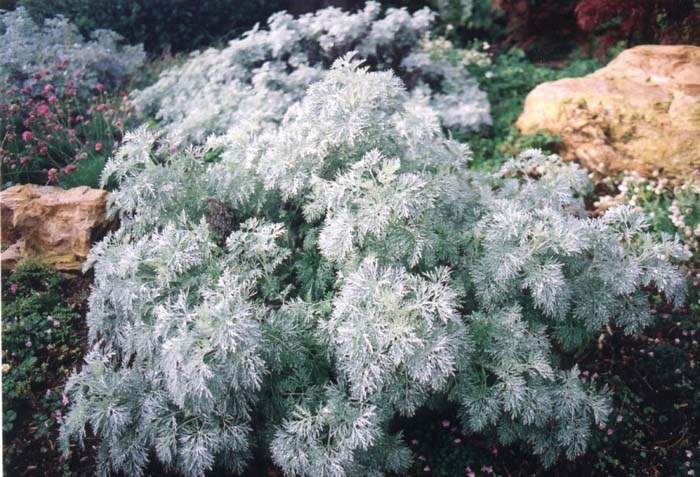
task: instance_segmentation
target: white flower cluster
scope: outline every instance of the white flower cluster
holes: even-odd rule
[[[88,41],[81,35],[76,26],[63,17],[58,17],[45,20],[44,25],[37,25],[22,6],[15,10],[0,12],[0,79],[19,87],[33,85],[36,75],[51,82],[62,94],[70,81],[77,95],[94,95],[94,86],[99,81],[111,87],[129,80],[142,65],[145,59],[145,53],[141,45],[131,46],[120,45],[121,37],[115,32],[108,30],[95,30]]]
[[[662,221],[667,218],[675,230],[682,238],[688,251],[700,251],[700,182],[691,180],[680,184],[674,184],[667,178],[658,176],[657,172],[650,178],[643,177],[637,171],[626,171],[621,178],[605,177],[599,180],[603,183],[618,192],[614,195],[602,195],[594,204],[599,213],[603,213],[609,208],[621,205],[626,205],[640,209],[649,208],[656,205],[655,210],[649,212],[650,217]],[[672,202],[667,207],[664,203],[669,200]],[[664,214],[667,217],[657,217]],[[663,210],[668,207],[667,212]]]
[[[63,439],[84,437],[86,425],[102,440],[97,459],[100,471],[142,476],[150,455],[184,476],[201,476],[216,464],[238,472],[258,441],[288,476],[377,476],[400,471],[411,461],[410,449],[390,425],[395,415],[410,416],[438,393],[457,403],[467,430],[491,434],[503,442],[524,441],[549,465],[563,454],[572,458],[584,452],[592,426],[603,422],[610,408],[605,393],[583,382],[576,367],[562,371],[559,353],[582,345],[610,323],[634,334],[652,320],[644,287],[655,286],[678,304],[684,297],[684,278],[672,262],[685,256],[676,241],[654,241],[645,231],[645,218],[628,208],[615,208],[598,220],[586,217],[582,196],[590,185],[580,168],[529,150],[494,174],[478,173],[465,166],[471,154],[466,146],[444,137],[437,112],[413,100],[392,72],[370,72],[348,57],[337,61],[275,125],[249,118],[204,145],[170,152],[167,144],[144,128],[132,133],[106,168],[103,180],[118,180],[110,209],[120,216],[122,227],[94,248],[89,264],[96,270],[88,317],[92,350],[81,371],[71,377],[66,389],[73,404],[62,428]]]
[[[221,134],[236,124],[247,121],[279,122],[289,107],[304,96],[309,85],[324,78],[335,59],[351,51],[375,70],[393,70],[417,99],[428,102],[437,112],[444,126],[470,130],[490,123],[489,105],[487,97],[461,65],[455,66],[444,60],[430,55],[420,46],[433,21],[435,15],[426,8],[410,14],[404,9],[389,9],[382,18],[380,4],[370,1],[358,13],[348,13],[336,8],[328,8],[296,18],[284,12],[273,15],[268,22],[268,29],[254,28],[221,50],[213,49],[195,53],[184,63],[165,71],[154,85],[134,94],[133,99],[148,114],[155,117],[167,134],[177,142],[202,142],[211,133]]]

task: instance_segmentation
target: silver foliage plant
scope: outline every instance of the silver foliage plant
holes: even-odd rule
[[[163,72],[155,84],[133,94],[133,100],[149,115],[157,119],[174,142],[201,142],[211,133],[219,134],[241,121],[253,118],[262,121],[280,122],[289,106],[303,97],[308,85],[324,78],[334,60],[352,50],[376,70],[393,70],[405,83],[413,96],[426,98],[437,112],[444,126],[469,131],[491,123],[488,98],[464,69],[432,55],[421,46],[430,30],[435,14],[426,8],[410,14],[404,9],[388,9],[385,16],[381,16],[381,5],[370,1],[358,13],[348,13],[333,7],[296,17],[281,11],[270,18],[266,29],[254,28],[221,50],[212,48],[194,54],[185,62]]]
[[[122,45],[120,35],[110,30],[95,30],[89,39],[84,38],[76,26],[61,16],[45,20],[43,25],[37,24],[22,6],[12,11],[0,11],[0,80],[19,87],[33,86],[36,81],[32,76],[38,73],[45,80],[50,80],[61,94],[65,93],[69,81],[78,96],[88,97],[95,94],[94,88],[97,82],[102,82],[110,88],[129,81],[143,64],[145,59],[145,53],[141,45]]]
[[[413,98],[392,72],[372,72],[348,55],[338,61],[276,125],[256,119],[242,123],[202,146],[173,150],[165,139],[144,128],[132,132],[105,170],[103,179],[120,182],[109,209],[120,217],[122,226],[95,247],[87,265],[96,271],[88,318],[92,348],[80,372],[73,375],[66,388],[72,406],[62,425],[63,443],[84,438],[87,427],[101,439],[98,457],[99,474],[142,475],[151,458],[185,476],[200,476],[215,465],[241,471],[255,448],[268,450],[276,464],[289,476],[378,476],[407,467],[412,456],[400,433],[390,432],[392,418],[412,415],[432,397],[441,394],[459,405],[466,430],[497,436],[502,443],[524,442],[549,465],[562,456],[572,459],[584,451],[592,426],[604,422],[610,410],[607,391],[581,381],[576,365],[561,369],[560,353],[583,345],[608,324],[635,334],[651,321],[645,287],[654,286],[677,304],[684,299],[684,277],[672,263],[685,257],[681,245],[673,240],[654,241],[645,231],[645,219],[629,207],[612,209],[603,218],[587,219],[582,198],[590,184],[583,170],[535,150],[526,151],[493,175],[468,169],[469,147],[444,137],[437,112]]]

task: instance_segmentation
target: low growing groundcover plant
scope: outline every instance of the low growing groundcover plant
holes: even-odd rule
[[[256,449],[265,449],[286,475],[313,476],[377,475],[406,468],[413,457],[400,432],[391,432],[397,416],[412,416],[436,395],[458,403],[464,429],[496,437],[503,445],[521,441],[547,464],[584,453],[593,426],[604,423],[610,411],[608,390],[583,380],[571,356],[608,324],[635,335],[652,321],[646,289],[652,286],[677,305],[685,298],[684,277],[673,263],[687,256],[678,241],[648,235],[644,217],[628,207],[615,207],[599,218],[587,218],[583,198],[590,185],[584,170],[530,149],[492,175],[469,169],[470,148],[445,137],[436,111],[408,92],[392,72],[370,72],[350,55],[343,58],[290,109],[278,125],[252,117],[200,147],[172,147],[166,138],[144,128],[131,133],[104,170],[103,179],[119,182],[110,206],[123,225],[96,246],[87,264],[96,274],[87,317],[92,347],[80,372],[72,375],[66,388],[71,407],[62,427],[63,444],[84,438],[87,427],[101,439],[97,472],[141,475],[152,459],[185,476],[199,476],[215,466],[242,471]]]

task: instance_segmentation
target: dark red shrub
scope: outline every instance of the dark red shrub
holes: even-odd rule
[[[599,37],[599,51],[603,52],[615,43],[622,41],[629,45],[647,43],[683,43],[700,44],[700,2],[693,0],[579,0],[575,9],[577,24],[582,31]]]
[[[494,0],[494,8],[501,10],[507,16],[506,25],[507,35],[502,45],[519,47],[531,52],[535,51],[548,54],[577,45],[585,47],[595,46],[599,54],[603,54],[612,46],[621,41],[627,46],[646,43],[681,44],[700,44],[700,0]]]
[[[495,10],[499,10],[506,16],[506,37],[501,46],[506,47],[516,46],[527,51],[535,50],[549,56],[563,47],[568,49],[574,41],[578,33],[574,11],[576,6],[576,0],[494,0],[493,5]]]

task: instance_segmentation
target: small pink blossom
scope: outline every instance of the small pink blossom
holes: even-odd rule
[[[432,470],[430,468],[427,464],[423,469],[423,472],[428,473]]]
[[[60,410],[56,410],[55,415],[56,422],[60,424],[62,423],[62,414]]]
[[[25,165],[29,163],[31,159],[27,156],[21,156],[20,159],[20,164]]]
[[[493,472],[493,467],[491,466],[484,465],[483,467],[482,465],[481,471],[487,474],[492,474]]]
[[[22,134],[22,139],[26,142],[30,141],[31,140],[35,137],[33,133],[30,131],[24,131]]]
[[[468,466],[467,468],[466,466],[465,473],[466,477],[475,477],[476,475],[474,471]]]
[[[107,109],[108,106],[104,103],[100,103],[102,104],[97,105],[95,109],[99,112],[101,112]]]
[[[68,88],[66,92],[68,96],[76,96],[76,90],[73,88]]]
[[[461,444],[462,440],[459,438],[455,438],[453,441],[454,444],[457,445]]]
[[[94,149],[97,152],[101,151],[103,148],[103,147],[102,143],[99,142],[95,144]]]
[[[442,427],[444,428],[448,428],[450,425],[450,421],[446,419],[442,421]]]
[[[48,98],[49,103],[54,104],[58,102],[58,98],[54,95],[53,95]]]
[[[20,286],[16,283],[12,283],[10,286],[10,290],[13,295],[16,295],[18,291],[19,287]]]
[[[76,167],[74,164],[70,164],[66,166],[63,171],[66,175],[70,175],[71,174],[75,171]],[[59,327],[61,323],[57,322],[58,321],[54,322],[54,325],[56,325],[56,323],[59,323]]]
[[[63,393],[61,399],[63,405],[66,406],[70,403],[69,399],[65,393]]]
[[[43,116],[47,114],[50,110],[47,104],[43,103],[37,107],[37,114],[40,114],[38,115]]]
[[[104,92],[105,88],[103,84],[101,83],[97,83],[95,87],[95,89],[101,93]]]
[[[48,148],[44,145],[42,145],[39,149],[39,155],[44,156],[46,156],[48,153]]]
[[[46,84],[42,90],[44,94],[47,94],[53,92],[55,88],[54,87],[52,84]]]
[[[47,174],[50,182],[57,182],[58,178],[58,171],[56,168],[53,168],[49,169]]]

